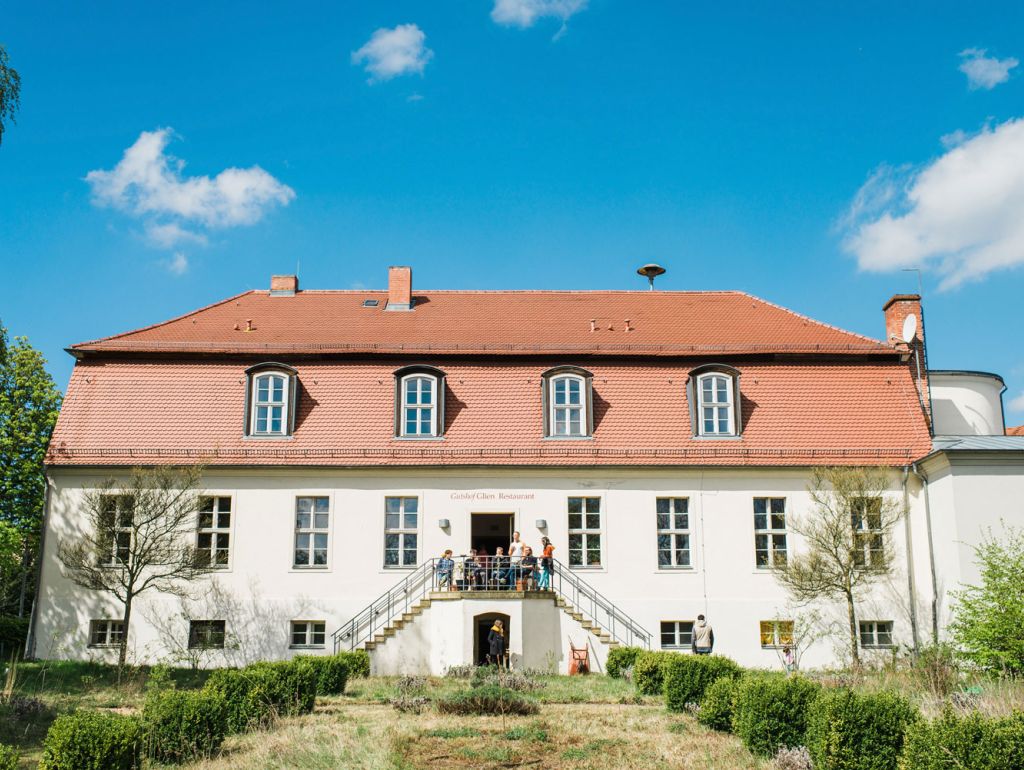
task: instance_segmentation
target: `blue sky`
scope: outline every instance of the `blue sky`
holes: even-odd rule
[[[62,388],[72,368],[64,346],[168,318],[249,288],[266,288],[271,274],[296,270],[304,288],[383,287],[388,264],[411,264],[419,288],[643,288],[635,267],[656,260],[670,269],[658,284],[665,289],[743,289],[816,318],[876,337],[883,336],[882,303],[893,293],[917,290],[917,276],[904,267],[922,266],[930,361],[934,367],[991,370],[1006,377],[1007,403],[1024,394],[1021,305],[1024,250],[1024,100],[1024,7],[1019,3],[712,3],[531,0],[450,0],[443,2],[305,3],[273,8],[248,3],[90,4],[11,3],[4,8],[0,39],[22,76],[22,109],[0,148],[0,255],[6,287],[0,318],[43,350]],[[1008,421],[1024,423],[1023,397]]]

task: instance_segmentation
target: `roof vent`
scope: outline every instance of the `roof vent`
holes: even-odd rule
[[[649,287],[652,291],[654,287],[654,279],[659,276],[665,273],[666,269],[659,265],[653,263],[649,263],[641,267],[637,270],[638,274],[647,278],[649,282]]]
[[[376,307],[380,304],[378,299],[364,299],[362,303],[362,307]]]

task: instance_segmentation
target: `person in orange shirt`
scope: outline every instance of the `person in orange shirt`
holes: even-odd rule
[[[554,568],[553,555],[555,549],[548,537],[543,537],[542,540],[543,549],[542,554],[540,575],[538,583],[538,590],[550,590],[550,583]]]

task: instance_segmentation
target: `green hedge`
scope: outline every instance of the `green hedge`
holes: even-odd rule
[[[212,672],[206,684],[206,689],[220,693],[226,701],[228,710],[228,728],[231,733],[243,732],[268,726],[276,717],[308,713],[314,708],[317,688],[317,673],[308,662],[301,659],[292,661],[253,664],[243,669],[219,669]]]
[[[733,706],[733,728],[750,752],[763,756],[773,756],[780,747],[794,747],[804,745],[807,726],[808,706],[819,696],[820,686],[802,677],[785,677],[759,674],[744,676],[737,684]],[[832,767],[828,765],[815,765],[824,768]]]
[[[349,676],[349,660],[339,655],[322,656],[297,656],[294,660],[306,662],[315,670],[317,680],[316,691],[317,695],[339,695],[343,693]]]
[[[228,729],[228,709],[224,696],[215,691],[188,691],[166,690],[151,694],[146,700],[142,716],[145,733],[145,754],[151,758],[164,763],[182,763],[209,757],[221,746]]]
[[[903,770],[1018,770],[1024,767],[1024,712],[1005,718],[987,718],[977,713],[962,716],[948,710],[940,718],[931,722],[917,721],[908,728],[899,768]]]
[[[717,680],[708,686],[700,703],[700,708],[697,715],[698,721],[706,726],[719,731],[728,732],[732,730],[733,705],[735,694],[739,680],[732,677],[725,677]]]
[[[903,747],[905,731],[919,718],[917,712],[904,697],[890,692],[860,694],[845,688],[825,691],[811,705],[808,715],[806,743],[816,767],[826,770],[895,770]]]
[[[39,766],[41,770],[134,770],[141,766],[142,732],[140,721],[136,718],[108,712],[82,710],[58,717],[50,727],[43,742],[43,753]]]
[[[442,714],[465,715],[532,715],[538,713],[539,707],[536,701],[511,690],[495,685],[486,685],[459,692],[440,699],[436,702],[437,710]]]
[[[661,667],[666,704],[669,710],[679,712],[685,710],[688,703],[699,704],[702,700],[707,687],[721,678],[734,678],[740,675],[742,668],[728,657],[712,655],[675,655],[663,660]]]
[[[364,650],[353,651],[337,653],[337,656],[346,662],[348,669],[348,678],[370,677],[370,661],[368,652]]]
[[[616,678],[621,678],[624,672],[634,666],[637,656],[644,652],[643,648],[626,646],[613,648],[608,655],[605,667],[607,675]]]
[[[14,747],[4,744],[0,744],[0,770],[17,770],[18,762],[18,752]]]
[[[636,656],[633,671],[633,681],[637,689],[641,694],[650,695],[663,695],[663,667],[673,659],[684,657],[680,654],[674,652],[656,651],[643,652]]]

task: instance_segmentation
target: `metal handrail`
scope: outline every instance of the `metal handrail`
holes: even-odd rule
[[[450,560],[431,558],[422,563],[390,589],[372,602],[332,634],[334,651],[353,650],[373,638],[379,629],[385,628],[432,591],[449,590],[510,590],[522,582],[524,588],[536,589],[541,580],[542,568],[539,561],[532,569],[507,556],[470,556],[462,555]],[[651,636],[640,624],[619,609],[566,565],[552,558],[552,566],[547,577],[548,590],[563,598],[586,618],[608,632],[613,640],[630,646],[637,645],[649,648]]]

